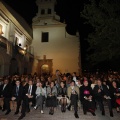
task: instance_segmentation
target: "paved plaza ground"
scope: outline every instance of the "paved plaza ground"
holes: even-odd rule
[[[49,115],[49,110],[48,108],[44,108],[44,114],[41,114],[39,109],[35,110],[32,107],[30,112],[26,114],[26,117],[22,120],[75,120],[76,118],[74,116],[74,111],[68,111],[68,110],[64,113],[61,112],[59,107],[57,107],[57,109],[55,111],[54,115]],[[114,117],[110,117],[109,115],[109,111],[107,107],[105,108],[106,114],[105,116],[102,116],[100,111],[99,108],[96,110],[96,116],[93,116],[89,113],[86,114],[88,115],[84,115],[82,109],[83,108],[80,108],[78,113],[79,117],[78,120],[80,119],[81,120],[120,120],[120,113],[117,113],[115,109],[113,110],[114,114]],[[21,114],[15,115],[14,116],[14,112],[12,109],[12,111],[9,115],[5,116],[5,114],[4,116],[5,112],[0,111],[0,120],[17,120],[20,115]]]

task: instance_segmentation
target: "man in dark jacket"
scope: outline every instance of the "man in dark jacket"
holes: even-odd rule
[[[103,100],[107,100],[106,101],[108,104],[110,115],[112,117],[113,117],[113,113],[111,103],[110,93],[109,90],[106,85],[103,85],[101,80],[99,78],[97,81],[97,85],[95,86],[93,90],[95,99],[99,106],[101,111],[102,111],[102,115],[105,115],[104,104],[103,105]]]
[[[30,112],[29,103],[30,102],[32,102],[32,104],[35,100],[36,96],[35,91],[36,93],[36,85],[34,85],[32,80],[30,79],[28,84],[29,85],[25,86],[23,94],[23,100],[21,112],[22,113],[20,117],[17,119],[19,120],[23,119],[25,116],[25,112],[27,112],[25,111]]]
[[[15,82],[15,85],[12,92],[12,99],[11,97],[12,101],[16,101],[17,102],[17,106],[15,114],[18,114],[19,112],[19,110],[23,96],[23,87],[24,86],[20,85],[20,80],[18,78]]]
[[[1,96],[0,96],[3,100],[3,102],[4,102],[2,111],[3,111],[7,110],[5,114],[6,115],[10,113],[11,112],[10,105],[11,95],[12,93],[11,84],[10,84],[8,79],[6,77],[4,80],[4,83],[1,87]]]

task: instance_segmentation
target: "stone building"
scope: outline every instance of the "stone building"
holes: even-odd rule
[[[21,16],[17,13],[9,6],[2,1],[0,1],[0,76],[10,75],[17,74],[26,74],[31,73],[32,69],[32,65],[34,57],[32,51],[32,49],[31,44],[33,39],[32,38],[33,33],[32,30]]]

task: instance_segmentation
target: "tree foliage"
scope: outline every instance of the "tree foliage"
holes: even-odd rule
[[[86,19],[85,24],[89,24],[91,25],[93,29],[90,34],[89,34],[87,39],[89,43],[90,46],[88,50],[90,54],[88,55],[88,59],[95,63],[95,64],[104,61],[111,61],[114,59],[118,59],[120,56],[120,19],[120,0],[90,0],[90,3],[85,5],[84,8],[85,9],[81,12],[81,16]]]

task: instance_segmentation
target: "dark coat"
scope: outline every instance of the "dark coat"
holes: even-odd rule
[[[36,93],[36,87],[37,89],[36,85],[32,85],[32,89],[31,96],[36,97],[35,91]],[[25,95],[28,94],[29,85],[27,85],[24,87],[23,96],[27,96]]]
[[[12,97],[17,97],[19,99],[22,99],[23,97],[23,86],[21,85],[20,84],[19,89],[18,96],[17,96],[16,89],[17,86],[14,86],[12,93]]]
[[[12,94],[12,88],[11,84],[7,84],[5,88],[4,89],[3,91],[4,84],[2,85],[1,86],[1,96],[3,96],[5,98],[11,98]]]
[[[58,97],[60,95],[65,96],[63,95],[67,95],[67,88],[65,86],[64,88],[60,87],[58,89]]]
[[[84,86],[84,85],[80,87],[80,101],[83,102],[85,96],[86,97],[92,96],[93,98],[93,92],[91,87],[89,86]],[[88,95],[87,93],[86,95],[84,91],[88,91]]]
[[[102,85],[102,87],[100,88],[98,85],[95,85],[94,89],[93,90],[95,99],[99,101],[103,100],[104,95],[109,96],[110,96],[110,92],[106,85]],[[99,89],[102,89],[101,90],[101,92],[98,92]]]

